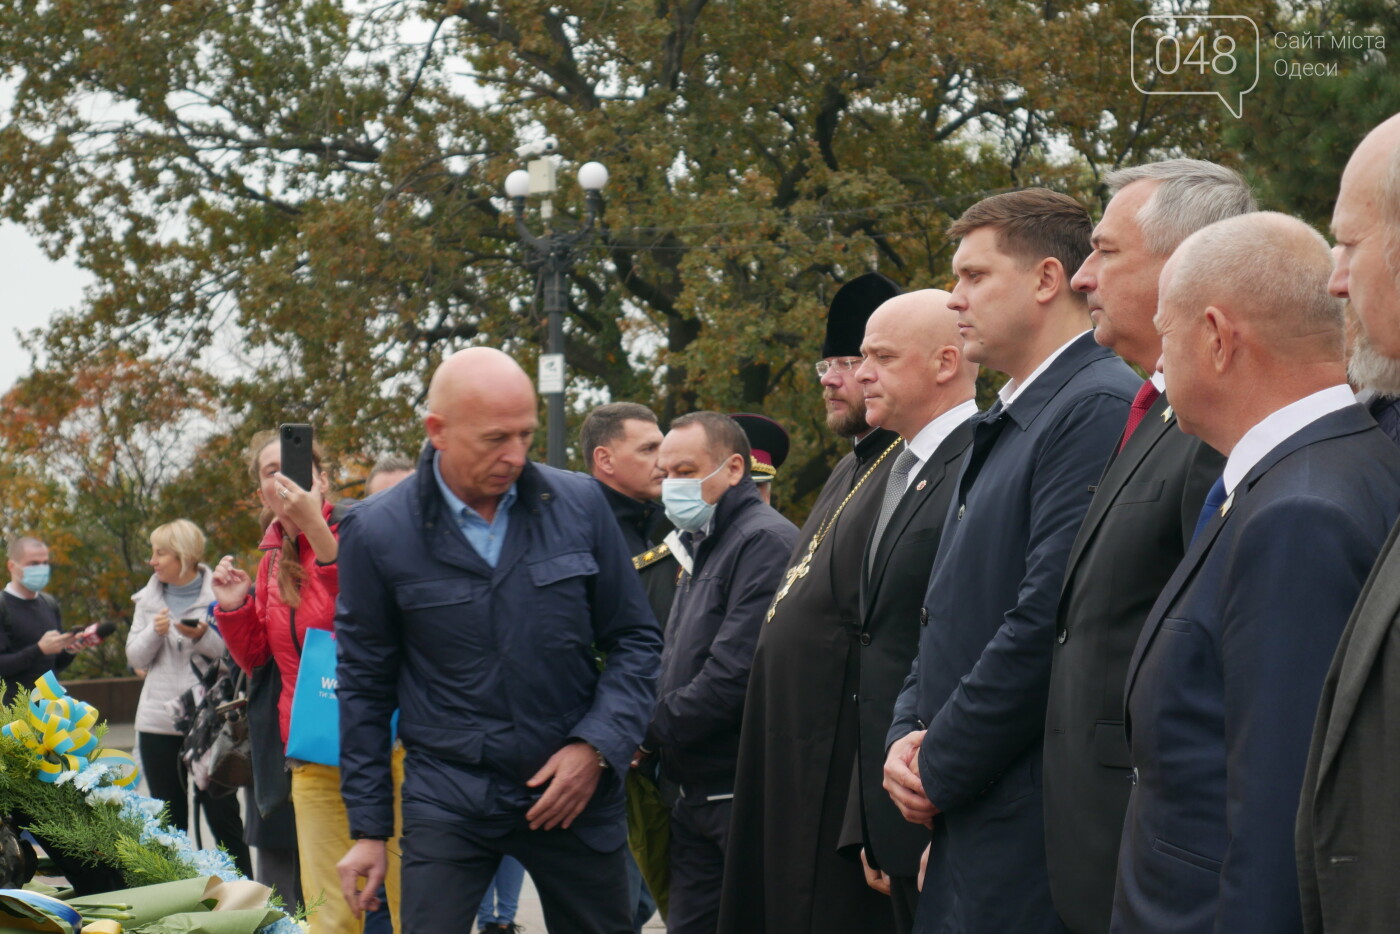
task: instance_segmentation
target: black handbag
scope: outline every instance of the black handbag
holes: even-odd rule
[[[280,733],[278,704],[282,688],[280,672],[274,658],[253,670],[250,681],[246,708],[253,778],[253,793],[258,812],[266,818],[287,803],[291,795],[291,778]]]
[[[282,692],[282,679],[274,657],[253,671],[247,706],[253,756],[253,786],[255,803],[262,817],[266,818],[291,800],[291,778],[280,730],[279,700]],[[296,630],[295,609],[291,609],[289,615],[290,636],[299,656],[302,646]]]

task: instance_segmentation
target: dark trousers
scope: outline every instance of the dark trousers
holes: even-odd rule
[[[402,840],[402,934],[436,934],[470,925],[504,854],[514,857],[526,868],[540,897],[547,930],[554,934],[632,934],[632,907],[629,903],[624,844],[608,854],[591,849],[571,830],[533,831],[523,828],[490,838],[474,831],[470,823],[423,820],[405,815]]]
[[[263,818],[255,801],[256,796],[251,789],[246,802],[244,826],[244,838],[248,846],[257,850],[256,872],[249,878],[273,887],[290,908],[299,909],[303,903],[301,890],[299,853],[296,843],[294,806],[289,802]]]
[[[186,778],[178,760],[184,736],[138,732],[138,743],[144,776],[151,796],[166,801],[172,827],[189,831],[193,840],[196,834],[190,827]],[[217,843],[225,848],[243,875],[252,878],[253,870],[248,847],[244,839],[243,826],[236,793],[214,798],[195,788],[196,805],[204,814]]]
[[[703,798],[696,802],[678,801],[672,809],[670,828],[671,885],[666,927],[668,934],[716,934],[732,804],[732,799],[706,803]]]
[[[638,865],[629,847],[625,847],[627,864],[629,899],[629,904],[635,905],[634,924],[634,934],[641,934],[644,926],[657,911],[657,907],[647,887]]]
[[[900,934],[913,934],[919,895],[917,876],[908,877],[891,875],[891,897],[896,931]]]

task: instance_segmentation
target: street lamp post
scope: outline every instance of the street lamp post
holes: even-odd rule
[[[558,231],[552,224],[552,204],[547,198],[542,206],[542,216],[550,223],[549,232],[541,237],[530,232],[525,220],[525,201],[528,194],[553,194],[553,164],[544,158],[530,163],[530,171],[516,170],[505,179],[505,190],[513,205],[517,232],[527,251],[527,268],[539,269],[543,277],[543,304],[547,317],[547,353],[540,358],[539,390],[547,400],[547,463],[552,467],[564,468],[566,440],[565,395],[566,380],[563,320],[567,305],[566,276],[583,248],[592,240],[602,207],[601,190],[608,180],[607,169],[599,162],[589,162],[580,167],[577,178],[586,195],[586,219],[583,226],[573,231]]]

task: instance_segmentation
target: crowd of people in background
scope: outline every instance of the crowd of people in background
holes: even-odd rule
[[[789,450],[783,426],[758,413],[688,412],[665,426],[640,402],[613,402],[589,412],[578,440],[586,475],[531,462],[538,404],[529,377],[502,351],[476,346],[446,358],[431,377],[421,456],[380,461],[358,502],[333,503],[319,448],[309,489],[285,476],[275,433],[255,437],[248,465],[265,511],[261,561],[251,575],[227,556],[210,569],[200,528],[181,518],[151,532],[151,579],[135,596],[127,660],[146,675],[135,724],[148,786],[183,826],[190,795],[242,869],[260,876],[317,906],[311,931],[480,929],[511,932],[526,871],[554,932],[637,933],[658,908],[674,934],[1385,931],[1400,917],[1400,806],[1396,805],[1400,568],[1400,114],[1360,143],[1343,176],[1333,219],[1334,247],[1299,219],[1259,210],[1243,177],[1209,161],[1178,159],[1115,170],[1105,178],[1111,198],[1097,225],[1075,199],[1040,187],[998,194],[971,205],[951,227],[953,288],[905,291],[878,272],[852,277],[832,298],[816,373],[828,429],[849,444],[800,530],[774,507],[770,490]],[[272,729],[287,788],[260,790],[241,821],[236,801],[189,789],[168,704],[194,681],[190,660],[227,653],[245,672],[271,681]],[[0,669],[8,690],[69,663],[79,647],[47,593],[48,549],[35,537],[10,544]],[[335,633],[338,765],[285,757],[308,633]],[[982,367],[1007,377],[994,404],[978,412],[975,381]]]

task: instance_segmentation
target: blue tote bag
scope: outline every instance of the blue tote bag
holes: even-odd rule
[[[308,629],[305,634],[292,707],[286,750],[287,758],[339,767],[339,715],[337,698],[336,647],[334,632],[321,629]]]
[[[294,694],[286,748],[287,758],[339,767],[339,714],[337,696],[337,664],[335,634],[330,630],[308,629],[305,635]],[[396,736],[399,713],[396,709],[391,720],[391,735]]]

